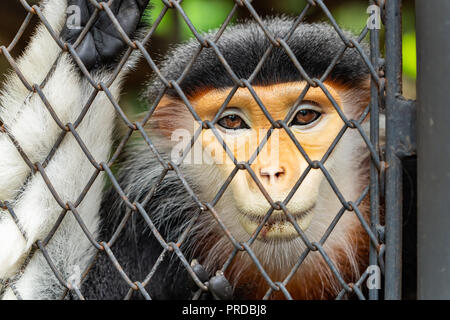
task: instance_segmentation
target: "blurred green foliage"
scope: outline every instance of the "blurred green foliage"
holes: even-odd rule
[[[402,45],[403,55],[403,70],[404,74],[411,78],[416,79],[416,37],[415,32],[407,32],[403,34],[402,42],[403,41]]]
[[[183,9],[197,31],[204,32],[219,27],[224,21],[230,12],[233,6],[233,1],[215,0],[191,0],[189,1],[184,1],[182,5]],[[174,11],[172,10],[167,12],[156,30],[156,35],[163,36],[167,36],[176,32],[180,40],[186,40],[194,35],[180,15],[177,17],[173,15]],[[153,8],[147,18],[152,22],[156,20],[160,14],[164,6],[161,1],[155,1],[153,4]]]
[[[367,5],[367,1],[361,2],[353,2],[349,4],[336,7],[337,8],[331,12],[341,28],[351,31],[356,34],[359,34],[363,29],[367,23],[368,15],[366,11],[368,6]]]
[[[413,10],[404,10],[402,13],[402,23],[403,31],[402,42],[403,64],[403,71],[405,75],[413,79],[416,79],[416,44],[415,21],[415,14]]]

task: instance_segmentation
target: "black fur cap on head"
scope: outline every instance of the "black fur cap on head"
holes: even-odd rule
[[[320,78],[345,44],[334,29],[330,25],[323,23],[314,24],[300,24],[287,43],[306,72],[312,78]],[[255,22],[248,22],[227,27],[225,31],[216,44],[222,54],[239,79],[247,79],[252,74],[269,46],[270,42],[259,25]],[[180,85],[184,93],[188,96],[192,95],[199,89],[233,87],[234,83],[212,48],[204,48]],[[283,48],[275,47],[251,85],[267,85],[286,82],[304,80]],[[348,47],[344,54],[326,80],[336,81],[343,85],[356,86],[368,78],[368,69],[362,58],[356,49]],[[194,38],[186,43],[176,46],[166,57],[160,65],[161,73],[169,80],[175,80],[181,75],[199,46],[199,42]],[[286,17],[265,18],[264,24],[276,38],[285,36],[293,26],[294,19]],[[156,76],[151,83],[148,93],[151,101],[163,88],[163,84]],[[204,35],[204,39],[212,39],[217,31],[212,31]],[[179,97],[174,89],[169,89],[168,94],[174,97]],[[355,38],[349,33],[345,34],[350,38]]]

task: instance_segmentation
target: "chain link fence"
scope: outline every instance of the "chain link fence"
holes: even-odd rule
[[[249,0],[235,0],[232,9],[212,40],[207,40],[196,29],[183,9],[181,0],[162,0],[164,7],[142,41],[134,41],[127,36],[109,7],[113,0],[106,2],[88,0],[96,9],[85,29],[90,28],[100,12],[105,12],[128,48],[114,72],[114,77],[107,83],[97,83],[83,64],[75,49],[86,34],[85,30],[73,45],[63,42],[47,21],[39,5],[31,5],[25,0],[18,0],[28,14],[10,45],[0,45],[1,58],[6,60],[28,90],[30,95],[37,95],[60,129],[60,136],[43,163],[33,163],[8,129],[7,124],[1,126],[1,133],[9,136],[33,175],[41,175],[61,210],[59,217],[49,234],[36,242],[23,265],[24,270],[35,253],[41,251],[58,281],[67,290],[62,298],[67,298],[68,294],[84,300],[83,291],[72,284],[56,266],[46,248],[66,215],[72,214],[99,255],[106,255],[130,288],[124,299],[131,298],[134,292],[140,292],[145,299],[151,299],[153,293],[147,288],[166,253],[174,253],[199,288],[192,298],[197,300],[203,292],[211,291],[216,297],[226,297],[227,293],[209,281],[204,282],[180,248],[201,214],[211,214],[235,248],[220,271],[225,273],[238,252],[246,252],[265,280],[268,288],[263,298],[268,300],[273,292],[281,292],[286,299],[292,299],[287,284],[311,252],[318,251],[342,287],[336,298],[380,299],[383,292],[387,298],[399,297],[400,266],[391,261],[398,261],[401,245],[395,234],[400,226],[399,207],[391,204],[401,202],[399,192],[392,192],[389,186],[401,178],[398,170],[386,174],[388,150],[396,147],[396,143],[388,139],[385,153],[380,150],[378,120],[380,113],[390,109],[385,105],[390,103],[386,77],[391,77],[390,85],[395,85],[399,70],[389,73],[386,66],[400,64],[398,34],[390,35],[391,29],[395,34],[400,18],[395,15],[396,1],[368,1],[367,5],[375,6],[379,10],[382,22],[387,26],[386,41],[386,55],[392,55],[385,61],[381,56],[380,30],[376,28],[370,29],[366,26],[359,34],[356,41],[348,38],[322,0],[309,0],[286,35],[280,38],[275,37],[265,25],[262,19]],[[195,134],[194,139],[198,138],[202,130],[211,129],[234,164],[235,169],[215,199],[220,199],[238,170],[247,170],[271,207],[256,231],[247,242],[239,242],[227,228],[215,208],[216,202],[203,203],[189,185],[180,168],[180,164],[163,158],[144,129],[165,92],[169,89],[174,89],[196,120],[200,118],[179,85],[185,75],[189,73],[192,63],[188,64],[181,77],[177,79],[168,79],[163,76],[146,48],[152,37],[166,13],[171,10],[177,12],[187,25],[198,42],[198,50],[192,61],[204,50],[213,50],[234,82],[233,93],[239,88],[247,88],[252,95],[257,97],[251,82],[274,48],[283,48],[307,83],[299,98],[300,102],[310,88],[321,88],[345,124],[320,161],[312,161],[285,121],[273,119],[263,103],[258,103],[271,125],[266,138],[257,149],[262,149],[274,130],[285,130],[309,166],[298,180],[290,194],[294,194],[310,170],[318,170],[322,172],[343,206],[318,242],[310,241],[287,207],[287,201],[273,201],[251,166],[258,154],[256,150],[248,162],[238,162],[217,131],[214,121],[200,121],[202,125]],[[199,207],[196,215],[175,242],[168,242],[160,233],[145,208],[146,203],[152,200],[152,191],[143,198],[145,202],[134,202],[128,198],[111,169],[128,144],[133,133],[139,134],[162,166],[160,182],[172,170]],[[78,119],[73,123],[62,123],[42,90],[47,83],[30,83],[19,68],[10,53],[21,39],[33,17],[40,20],[63,52],[68,52],[92,87],[93,93]],[[372,272],[368,268],[355,283],[347,283],[324,248],[327,239],[344,214],[354,214],[367,234],[370,242],[369,265],[379,267],[386,281],[382,291],[364,289],[365,282]],[[335,58],[320,78],[310,78],[287,43],[292,34],[313,7],[321,9],[342,41],[342,49],[335,53]],[[274,210],[282,210],[307,247],[300,255],[296,263],[282,281],[273,281],[253,251],[252,246],[262,228]],[[240,79],[227,63],[216,44],[238,10],[247,10],[260,27],[271,44],[249,79]],[[326,88],[324,82],[346,50],[356,50],[367,66],[371,77],[371,100],[359,119],[348,119]],[[138,51],[165,86],[140,121],[132,122],[110,91],[110,87],[134,51]],[[356,201],[350,201],[343,196],[325,165],[340,139],[347,130],[357,130],[363,139],[371,156],[370,173],[370,182]],[[97,162],[85,145],[77,130],[96,95],[101,91],[105,93],[118,116],[126,125],[127,131],[122,137],[108,162]],[[115,255],[114,245],[117,238],[126,226],[132,214],[140,214],[161,246],[161,254],[144,279],[132,279],[126,274]],[[111,239],[98,239],[87,229],[78,208],[102,170],[128,209]],[[62,199],[46,174],[46,168],[67,135],[73,135],[95,171],[79,197],[67,202]],[[4,198],[0,206],[10,214],[27,240],[27,235],[15,213],[15,208]],[[370,217],[365,217],[358,207],[366,198],[370,199]],[[360,124],[370,115],[371,129],[369,136],[364,132]],[[370,56],[366,55],[360,43],[366,39],[370,44]],[[11,287],[18,299],[22,297],[10,281]],[[386,216],[386,235],[382,216],[384,211]],[[83,278],[89,273],[89,269],[84,270]],[[387,210],[384,210],[384,191]]]

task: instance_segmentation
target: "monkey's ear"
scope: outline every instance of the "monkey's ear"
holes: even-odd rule
[[[164,96],[160,101],[151,117],[147,126],[149,133],[157,133],[162,136],[170,139],[174,131],[178,129],[185,129],[191,131],[193,128],[193,117],[182,101],[172,97]]]
[[[384,147],[385,146],[386,136],[385,130],[386,126],[385,125],[386,120],[384,114],[380,114],[379,117],[379,141],[380,147]],[[365,134],[369,137],[370,137],[370,121],[368,117],[367,120],[363,122],[362,127]]]

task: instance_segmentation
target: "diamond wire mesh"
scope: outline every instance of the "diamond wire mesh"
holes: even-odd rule
[[[268,299],[273,291],[281,291],[288,300],[292,298],[286,286],[310,252],[318,251],[340,283],[342,289],[336,298],[340,299],[354,295],[361,300],[367,298],[360,288],[370,273],[366,270],[355,283],[346,283],[324,248],[325,242],[344,213],[353,212],[370,238],[370,264],[379,264],[383,272],[385,246],[379,231],[379,185],[383,183],[384,162],[378,146],[378,127],[370,137],[361,129],[361,123],[370,113],[377,117],[383,101],[384,83],[378,40],[378,31],[365,28],[361,31],[356,41],[346,36],[322,0],[308,0],[305,7],[295,20],[290,31],[282,38],[275,38],[265,26],[261,18],[248,0],[235,0],[232,9],[212,40],[205,40],[196,29],[183,9],[180,0],[162,0],[165,6],[142,41],[132,41],[124,32],[109,6],[113,0],[106,2],[88,1],[95,6],[95,11],[88,23],[86,29],[91,27],[99,12],[104,11],[129,47],[114,72],[114,77],[106,83],[97,83],[83,64],[75,49],[88,31],[83,31],[74,45],[63,42],[49,24],[38,5],[30,6],[26,0],[19,0],[27,15],[12,42],[7,46],[0,46],[1,53],[32,96],[37,94],[48,111],[61,130],[60,135],[47,157],[42,163],[33,163],[2,122],[0,131],[8,136],[33,174],[40,174],[61,209],[60,216],[45,239],[37,240],[23,265],[23,270],[38,249],[42,252],[51,269],[61,285],[67,289],[63,297],[69,292],[80,299],[84,299],[82,292],[65,278],[56,266],[45,248],[68,213],[72,214],[93,246],[100,252],[104,252],[130,288],[125,298],[130,298],[134,291],[140,292],[145,299],[151,299],[151,293],[145,290],[167,252],[174,252],[198,287],[194,300],[204,291],[209,291],[208,283],[203,283],[190,265],[180,248],[201,213],[211,214],[235,248],[220,271],[225,272],[239,251],[246,251],[267,283],[268,289],[263,299]],[[310,159],[286,122],[292,115],[292,110],[283,121],[273,119],[253,88],[252,82],[274,47],[283,48],[307,83],[295,105],[300,103],[311,87],[319,87],[328,98],[344,123],[340,131],[320,161]],[[227,99],[231,98],[238,88],[247,88],[269,120],[271,125],[265,138],[247,162],[238,162],[218,132],[215,126],[226,105],[221,108],[212,121],[202,121],[179,85],[202,50],[213,50],[235,84]],[[154,189],[149,192],[141,203],[130,200],[118,182],[111,168],[128,143],[133,132],[139,133],[162,166],[160,178],[156,185],[161,182],[169,171],[173,171],[199,207],[197,213],[176,242],[167,242],[160,233],[144,208],[154,194]],[[69,52],[94,91],[74,124],[61,122],[42,90],[47,80],[40,84],[29,83],[22,73],[10,53],[21,39],[34,15],[41,21],[63,52]],[[193,116],[201,125],[179,163],[165,161],[143,128],[149,120],[157,106],[168,89],[174,89]],[[251,166],[274,130],[285,130],[308,164],[307,168],[298,180],[285,201],[273,201]],[[189,185],[179,167],[194,142],[204,129],[211,129],[234,164],[234,169],[211,203],[203,203]],[[255,232],[246,243],[237,241],[227,228],[214,208],[238,170],[247,170],[271,207]],[[291,50],[287,42],[312,6],[320,8],[342,40],[342,47],[320,79],[310,78]],[[321,170],[342,205],[335,218],[319,241],[311,242],[285,206],[311,170]],[[282,210],[307,247],[283,281],[273,282],[252,250],[251,246],[274,210]],[[239,7],[246,9],[263,31],[271,43],[257,67],[248,79],[239,79],[229,65],[215,44],[231,21]],[[169,10],[176,10],[198,41],[198,50],[179,79],[165,79],[145,47]],[[371,155],[371,181],[356,201],[346,201],[324,164],[347,129],[359,131]],[[323,83],[348,48],[357,50],[368,67],[372,81],[371,102],[358,119],[348,119]],[[141,121],[131,122],[109,89],[133,52],[137,50],[165,86],[159,94]],[[102,90],[127,127],[128,132],[124,135],[109,161],[98,163],[87,148],[78,134],[77,129],[97,95]],[[113,245],[124,228],[133,212],[140,214],[161,246],[161,254],[143,281],[133,280],[125,273],[114,254]],[[101,171],[105,172],[117,193],[128,208],[118,228],[110,239],[97,240],[89,231],[77,209]],[[73,136],[95,170],[81,194],[74,201],[63,202],[46,174],[46,167],[65,138],[69,133]],[[27,235],[8,200],[0,203],[1,208],[8,211],[26,240]],[[370,194],[372,213],[368,222],[357,206]],[[370,33],[371,57],[367,56],[359,43]],[[384,1],[369,1],[369,4],[377,4],[383,11]],[[19,300],[20,294],[11,283],[11,287]],[[369,292],[369,298],[376,299],[378,294]],[[90,271],[88,267],[83,277]]]

